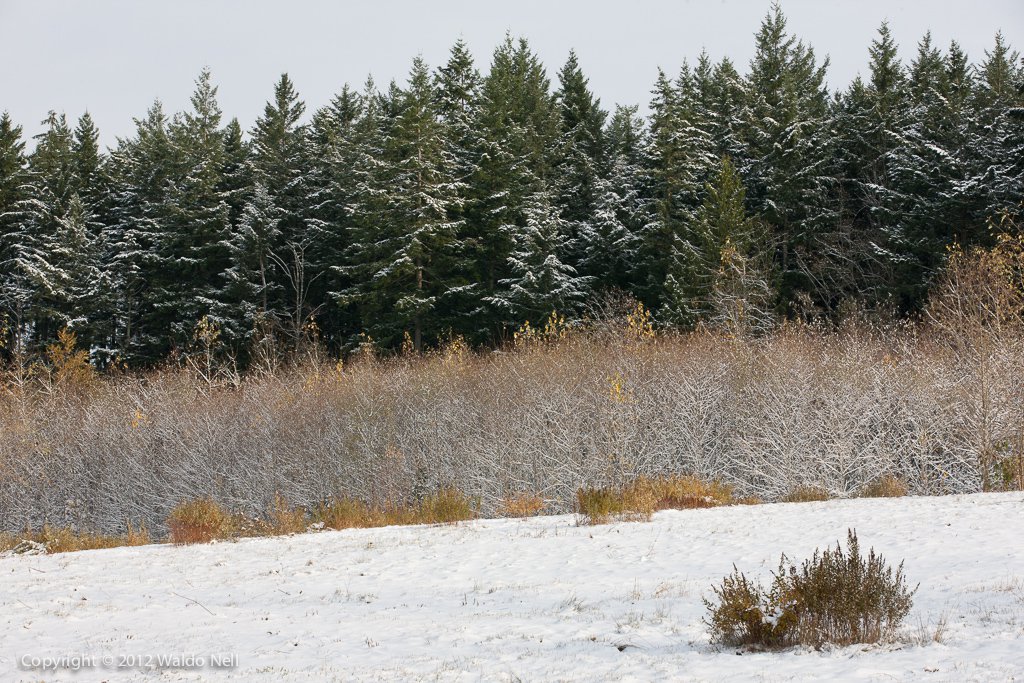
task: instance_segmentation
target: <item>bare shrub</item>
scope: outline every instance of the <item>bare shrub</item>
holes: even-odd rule
[[[376,516],[400,520],[420,513],[408,508],[447,485],[479,500],[479,515],[497,515],[510,492],[543,492],[546,513],[568,513],[579,509],[578,490],[621,489],[631,481],[668,479],[681,472],[731,489],[733,501],[778,500],[803,482],[813,482],[839,497],[855,496],[883,471],[901,479],[915,495],[978,491],[988,462],[988,488],[1020,486],[1014,474],[1005,484],[999,467],[1015,473],[1024,418],[1024,343],[1009,333],[993,339],[984,363],[968,362],[941,330],[909,326],[879,329],[853,324],[837,330],[790,324],[765,337],[725,338],[706,331],[689,334],[654,333],[645,312],[627,308],[631,320],[593,334],[567,329],[558,317],[540,330],[522,331],[518,348],[486,353],[467,351],[459,341],[426,356],[379,358],[366,349],[341,363],[317,355],[231,379],[215,370],[169,367],[139,375],[124,373],[96,378],[86,391],[54,390],[28,361],[9,366],[0,387],[0,529],[13,532],[47,523],[116,534],[126,518],[143,522],[156,537],[167,533],[167,519],[178,501],[210,497],[248,520],[263,519],[275,494],[311,516],[325,500],[363,501]],[[719,499],[722,491],[663,492],[638,488],[635,515],[643,518],[648,507],[684,507]]]
[[[787,646],[799,643],[819,648],[825,644],[846,645],[857,643],[875,643],[892,638],[911,608],[913,595],[918,588],[909,589],[904,578],[902,561],[895,571],[871,548],[866,557],[861,554],[855,531],[849,529],[846,552],[838,542],[835,548],[817,552],[798,569],[783,556],[769,591],[748,579],[736,569],[717,586],[713,587],[714,600],[704,599],[708,615],[705,620],[713,640],[724,644],[769,647]]]

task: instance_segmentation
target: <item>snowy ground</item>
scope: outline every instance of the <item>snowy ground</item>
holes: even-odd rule
[[[929,681],[1024,680],[1024,495],[1013,493],[931,498],[877,499],[662,512],[651,522],[579,528],[571,516],[518,520],[487,520],[451,527],[412,527],[332,532],[189,547],[152,546],[0,560],[0,680],[188,680],[290,681],[351,680],[574,680],[836,680],[881,681],[916,679]],[[767,577],[783,551],[797,560],[844,537],[849,526],[894,563],[905,558],[908,579],[921,584],[903,643],[888,646],[743,654],[710,646],[703,626],[701,596],[733,566]],[[81,671],[28,669],[44,657],[89,656]],[[186,654],[201,658],[202,668],[144,668]],[[915,644],[920,631],[931,633],[946,619],[943,643]],[[216,654],[235,654],[237,667],[215,670],[209,663]],[[133,667],[111,668],[102,657]]]

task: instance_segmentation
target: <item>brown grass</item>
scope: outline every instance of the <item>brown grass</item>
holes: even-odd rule
[[[402,504],[370,505],[363,501],[349,497],[334,498],[316,507],[312,512],[311,522],[323,524],[327,528],[338,530],[352,528],[371,528],[387,526],[425,524],[451,524],[475,518],[478,514],[479,502],[454,488],[447,487],[425,497],[419,504]]]
[[[170,531],[170,541],[175,544],[207,543],[213,540],[226,538],[232,535],[234,526],[231,516],[216,502],[210,498],[202,498],[179,504],[172,512],[167,521],[167,525]]]
[[[740,503],[733,495],[733,488],[718,481],[708,481],[692,475],[676,475],[656,478],[640,477],[621,487],[584,487],[577,490],[577,510],[581,524],[603,524],[615,519],[626,521],[648,521],[652,514],[658,510],[704,508]]]
[[[800,485],[795,487],[785,494],[780,500],[786,503],[828,501],[831,496],[826,488],[816,485]]]
[[[545,501],[540,495],[529,493],[514,493],[504,497],[498,507],[497,513],[499,517],[518,518],[523,518],[536,516],[542,513],[545,507]]]
[[[51,525],[45,525],[38,531],[28,530],[18,534],[0,534],[0,552],[16,549],[19,545],[28,543],[41,545],[47,553],[59,553],[129,546],[137,546],[149,544],[151,539],[145,526],[135,527],[129,523],[124,534],[105,534],[77,531],[67,527],[55,527]]]
[[[285,498],[278,493],[274,498],[269,515],[268,535],[285,535],[305,532],[309,525],[307,512],[305,508],[291,506]]]
[[[685,475],[654,479],[650,482],[657,500],[655,510],[704,508],[735,504],[739,501],[734,496],[734,488],[717,480],[710,481],[691,475]]]
[[[900,479],[894,476],[887,474],[871,482],[861,489],[857,496],[868,498],[891,497],[902,497],[907,495],[908,491],[907,485]]]

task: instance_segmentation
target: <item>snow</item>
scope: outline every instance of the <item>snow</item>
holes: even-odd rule
[[[453,526],[353,530],[185,547],[165,545],[0,559],[0,680],[228,680],[255,681],[698,680],[1001,681],[1024,678],[1024,493],[1006,493],[924,498],[869,499],[661,512],[651,521],[581,528],[572,516],[514,520],[485,520]],[[873,546],[894,564],[903,558],[909,582],[921,584],[902,641],[891,645],[744,654],[710,645],[703,623],[702,595],[733,567],[766,579],[783,552],[796,561],[846,536],[846,528],[855,527],[864,547]],[[99,664],[87,671],[25,669],[23,657],[94,656]],[[205,668],[104,668],[103,658],[194,657],[177,664],[205,663]],[[920,645],[920,623],[931,633],[943,618],[947,622],[943,642]],[[218,653],[237,656],[236,668],[210,669],[209,658]]]

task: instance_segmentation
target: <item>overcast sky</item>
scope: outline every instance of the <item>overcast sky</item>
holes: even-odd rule
[[[288,71],[307,104],[307,113],[326,103],[345,81],[359,87],[371,72],[380,84],[404,79],[417,52],[433,65],[443,62],[452,43],[461,36],[471,48],[482,71],[486,71],[492,51],[507,31],[527,37],[554,77],[571,47],[576,49],[584,71],[604,105],[646,103],[659,66],[671,72],[706,48],[714,59],[729,55],[744,72],[753,51],[753,36],[770,5],[769,0],[508,0],[499,3],[480,0],[379,0],[372,2],[233,0],[0,0],[0,110],[8,110],[29,135],[40,132],[39,122],[50,109],[66,112],[72,120],[89,109],[100,128],[104,145],[133,132],[132,117],[140,117],[157,96],[169,112],[186,108],[195,78],[203,66],[211,67],[225,117],[237,116],[246,130],[260,113],[280,72]],[[1024,44],[1024,0],[782,0],[791,30],[831,59],[830,84],[841,87],[867,68],[867,48],[881,20],[887,19],[908,60],[921,36],[929,29],[941,47],[956,38],[974,61],[981,58],[999,28],[1014,46]]]

